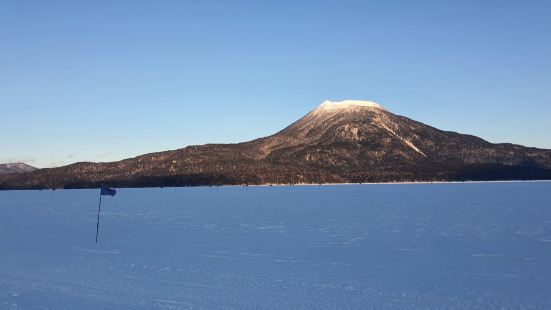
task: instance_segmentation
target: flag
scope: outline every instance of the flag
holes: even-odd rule
[[[101,187],[99,199],[98,210],[97,222],[96,231],[96,243],[98,242],[99,230],[99,223],[100,218],[101,206],[102,196],[104,195],[115,196],[116,194],[116,190],[114,189],[108,188],[103,186],[103,184],[102,183]]]
[[[101,187],[101,191],[100,195],[107,195],[112,196],[116,195],[116,190],[114,189],[109,188],[101,186],[103,187]]]

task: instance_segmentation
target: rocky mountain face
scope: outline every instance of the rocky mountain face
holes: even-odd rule
[[[327,101],[296,122],[274,135],[239,144],[210,144],[199,146],[191,146],[177,150],[148,154],[116,162],[106,163],[78,163],[58,168],[42,169],[30,173],[3,175],[0,179],[0,188],[65,188],[96,187],[102,183],[116,187],[184,186],[235,184],[273,184],[420,181],[551,179],[551,151],[510,144],[493,144],[473,136],[440,130],[390,112],[373,102],[348,100],[340,102]]]
[[[23,163],[6,163],[4,164],[0,164],[0,174],[20,173],[31,172],[37,170],[37,168],[31,166]]]

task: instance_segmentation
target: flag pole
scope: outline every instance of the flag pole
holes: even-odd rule
[[[98,243],[99,227],[100,212],[101,208],[101,199],[102,201],[101,188],[100,191],[100,196],[98,208],[97,223],[96,239],[96,243]],[[103,185],[102,186],[103,188]]]

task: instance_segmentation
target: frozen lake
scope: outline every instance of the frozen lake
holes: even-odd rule
[[[103,197],[99,244],[94,243],[99,190],[19,191],[0,192],[0,309],[397,309],[510,309],[551,309],[551,182],[523,183],[323,186],[120,189],[116,197]]]

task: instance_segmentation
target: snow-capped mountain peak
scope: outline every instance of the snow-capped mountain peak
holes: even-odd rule
[[[335,101],[326,100],[318,107],[321,109],[326,110],[345,109],[353,107],[365,107],[376,108],[381,110],[385,110],[380,104],[370,101],[355,100],[351,100]]]

